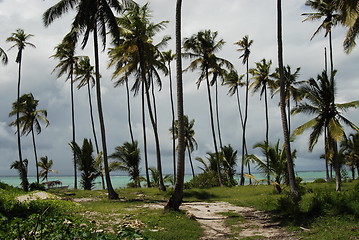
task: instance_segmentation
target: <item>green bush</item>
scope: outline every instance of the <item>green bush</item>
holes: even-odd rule
[[[210,188],[219,186],[219,182],[218,178],[217,173],[213,171],[208,171],[210,172],[205,172],[197,175],[193,178],[187,183],[186,182],[185,187],[186,189],[197,188]]]
[[[322,178],[317,178],[319,179],[316,179],[312,182],[315,183],[326,183],[326,180]]]
[[[41,191],[45,191],[46,189],[44,185],[40,183],[34,182],[30,184],[29,187],[30,191],[40,190]]]

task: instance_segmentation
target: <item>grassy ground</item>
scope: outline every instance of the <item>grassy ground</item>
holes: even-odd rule
[[[326,183],[316,184],[312,183],[302,185],[304,194],[297,209],[287,197],[285,193],[280,195],[275,194],[272,186],[263,185],[257,186],[246,186],[229,188],[193,189],[185,191],[184,201],[188,202],[193,201],[224,201],[240,206],[250,206],[260,210],[268,211],[277,216],[277,220],[292,231],[296,231],[298,236],[304,239],[359,239],[359,192],[355,196],[354,187],[358,181],[343,184],[343,190],[341,194],[334,193],[335,185]],[[171,189],[165,192],[154,189],[142,189],[118,189],[121,200],[112,201],[108,200],[106,192],[101,190],[91,191],[78,190],[74,191],[64,190],[50,191],[64,199],[71,200],[76,199],[79,203],[74,205],[68,215],[75,215],[79,220],[72,220],[85,223],[93,231],[110,233],[104,237],[96,237],[92,239],[116,239],[110,236],[116,236],[122,229],[122,236],[137,236],[130,232],[134,229],[140,229],[141,236],[150,239],[167,239],[171,240],[180,239],[198,239],[203,232],[197,222],[191,219],[183,212],[164,213],[162,209],[149,208],[149,203],[163,203],[169,198]],[[228,218],[225,225],[232,227],[232,232],[240,231],[238,224],[245,220],[233,212],[227,212]],[[0,189],[2,209],[6,209],[7,201],[23,193],[17,190],[6,190]],[[9,223],[10,218],[0,211],[0,222]],[[60,206],[62,201],[54,201]],[[16,216],[16,218],[33,216]],[[90,234],[85,231],[80,234]],[[66,201],[69,205],[72,201]],[[3,214],[6,218],[1,219]],[[17,206],[12,206],[15,210]],[[30,208],[26,206],[25,210]]]

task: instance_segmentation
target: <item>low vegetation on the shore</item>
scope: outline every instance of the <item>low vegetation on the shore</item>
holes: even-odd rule
[[[172,239],[199,239],[203,231],[198,223],[184,211],[174,212],[165,212],[161,209],[150,207],[156,203],[165,203],[172,191],[163,192],[153,188],[128,188],[119,190],[121,200],[108,200],[106,191],[100,190],[93,191],[73,190],[52,190],[47,192],[59,197],[55,199],[42,199],[31,201],[19,201],[19,196],[32,193],[26,193],[19,189],[0,183],[0,239]],[[268,212],[282,226],[302,239],[359,239],[359,181],[344,182],[342,192],[335,192],[332,183],[309,183],[301,184],[302,197],[296,201],[288,197],[286,188],[282,194],[277,194],[270,185],[246,186],[241,186],[229,188],[191,189],[185,190],[184,197],[184,202],[200,201],[207,202],[220,201],[227,202],[240,206],[248,206]],[[227,213],[223,212],[227,218],[226,223],[229,227],[233,227],[231,234],[240,231],[237,224],[246,220],[234,213]]]

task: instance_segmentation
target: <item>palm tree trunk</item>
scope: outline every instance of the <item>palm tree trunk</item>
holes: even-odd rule
[[[132,128],[131,119],[131,115],[130,98],[130,93],[128,84],[128,80],[127,76],[125,82],[126,88],[127,104],[128,119],[128,123],[130,135],[132,143],[133,145],[134,143],[134,138]]]
[[[330,76],[331,76],[334,70],[333,55],[332,39],[332,31],[329,31],[329,37],[330,53],[330,63],[331,71]]]
[[[157,169],[159,173],[159,189],[162,191],[166,191],[166,188],[163,181],[163,177],[161,159],[160,145],[158,133],[157,124],[154,117],[152,109],[151,104],[148,86],[147,87],[145,82],[146,89],[145,96],[146,94],[147,101],[147,105],[149,113],[150,118],[152,125],[154,133],[156,148],[156,149]]]
[[[71,83],[70,82],[71,96],[71,112],[72,130],[72,142],[74,143],[76,142],[75,131],[75,118],[74,101],[74,96],[73,79],[73,66],[72,64],[70,71],[71,71],[70,75],[71,75],[70,79]],[[73,152],[74,166],[74,189],[77,189],[77,165],[75,159],[76,159],[75,152]]]
[[[298,187],[295,181],[294,166],[292,157],[291,153],[290,142],[287,120],[285,108],[285,81],[284,77],[283,56],[282,30],[282,11],[281,0],[277,0],[277,25],[278,29],[277,33],[278,47],[278,61],[279,65],[280,83],[280,104],[282,124],[284,138],[287,162],[288,175],[290,188],[290,192],[294,197],[299,196]]]
[[[39,183],[39,176],[38,161],[36,147],[36,145],[34,131],[33,126],[31,126],[32,139],[33,143],[33,147],[35,160],[36,168],[36,173],[37,183]]]
[[[109,199],[118,199],[118,195],[114,190],[112,186],[111,180],[109,172],[108,159],[106,140],[105,126],[102,107],[101,92],[100,78],[99,67],[98,41],[97,34],[97,27],[95,27],[93,31],[94,37],[94,43],[95,61],[96,83],[97,103],[99,119],[101,136],[102,140],[103,156],[104,164],[105,176],[108,194]]]
[[[219,112],[218,93],[218,84],[216,80],[216,87],[215,89],[216,93],[215,91],[216,101],[215,99],[216,103],[216,115],[217,125],[219,141],[220,145],[220,149],[222,149],[223,148],[222,141],[220,126]]]
[[[141,98],[142,116],[143,135],[144,141],[144,148],[145,164],[145,168],[147,184],[147,187],[151,187],[151,183],[148,170],[148,165],[147,146],[147,137],[146,130],[145,111],[145,84],[146,83],[142,82],[142,91],[141,95],[142,99]]]
[[[223,186],[220,169],[220,163],[219,154],[217,146],[217,142],[216,140],[214,122],[213,118],[212,101],[211,96],[210,85],[208,77],[208,70],[206,70],[206,74],[207,90],[209,105],[210,113],[211,125],[213,141],[217,162],[217,172],[218,176],[219,184],[221,187]]]
[[[183,197],[184,181],[184,175],[185,163],[184,159],[185,149],[184,126],[183,98],[182,70],[181,45],[181,12],[182,0],[177,0],[176,5],[176,24],[175,28],[176,36],[176,66],[177,88],[177,103],[178,125],[178,153],[177,168],[177,172],[174,191],[166,205],[164,210],[178,210],[182,202]]]
[[[19,119],[20,117],[19,106],[20,108],[20,94],[21,66],[21,53],[22,55],[21,49],[19,53],[18,70],[18,74],[17,93],[17,104],[18,102],[17,111],[17,117],[16,121],[17,133],[17,139],[18,147],[19,161],[21,166],[22,167],[18,170],[22,172],[20,174],[22,185],[22,187],[24,191],[28,191],[29,189],[29,184],[27,176],[27,173],[22,157],[21,138],[20,125]]]
[[[155,90],[153,82],[152,73],[150,77],[151,79],[151,90],[153,105],[153,107],[154,119],[157,126],[158,119],[157,121],[157,109],[156,105]]]
[[[171,124],[173,130],[174,129],[175,117],[175,113],[173,95],[173,91],[172,82],[171,71],[170,60],[168,63],[169,72],[169,76],[170,94],[171,110],[172,116],[172,120]],[[173,163],[173,169],[174,179],[176,179],[176,154],[175,137],[175,133],[176,132],[172,131],[172,145]]]
[[[340,159],[338,155],[338,148],[337,143],[333,138],[332,140],[334,156],[335,171],[336,175],[336,191],[339,192],[341,191],[341,186],[342,182],[341,175],[341,164]]]
[[[268,146],[269,144],[269,119],[268,108],[267,91],[267,86],[265,86],[264,95],[265,93],[265,110],[266,128],[266,136],[265,134],[266,140],[266,164],[268,168],[269,166]],[[270,185],[270,176],[271,175],[267,174],[267,184]]]
[[[241,172],[240,185],[242,185],[243,186],[245,182],[244,175],[245,156],[246,140],[246,127],[248,116],[248,103],[249,85],[249,65],[248,60],[247,58],[246,65],[246,89],[245,106],[245,110],[243,126],[242,141],[242,155]]]
[[[328,129],[329,128],[325,127],[324,134],[324,141],[325,147],[324,145],[325,149],[324,148],[325,152],[325,155],[324,153],[325,157],[326,177],[326,181],[328,182],[332,179],[330,179],[328,166],[329,160],[329,152],[328,148],[329,144],[328,137]]]
[[[239,93],[238,88],[236,91],[237,104],[240,118],[242,130],[243,130],[244,125],[242,113],[241,108]]]
[[[91,121],[92,131],[94,139],[96,150],[97,156],[100,152],[99,149],[98,144],[95,127],[94,123],[93,110],[92,103],[91,92],[90,83],[88,83],[87,86],[88,93],[89,105],[90,117]],[[105,185],[105,181],[104,176],[101,172],[101,176],[102,188],[103,190],[106,189]],[[102,162],[101,165],[101,170],[103,166],[102,167]]]
[[[191,156],[191,152],[189,147],[187,146],[188,155],[191,168],[192,174],[193,179],[195,176],[193,164]]]

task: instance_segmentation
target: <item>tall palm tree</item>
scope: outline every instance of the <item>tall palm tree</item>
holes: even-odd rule
[[[187,149],[190,164],[192,172],[192,176],[195,177],[194,169],[191,154],[195,149],[198,149],[198,145],[194,137],[195,133],[194,129],[193,129],[195,121],[193,118],[190,122],[187,115],[184,115],[184,129],[185,145]],[[178,120],[175,120],[174,125],[174,127],[169,129],[172,134],[177,140],[178,136],[178,124],[179,126]]]
[[[53,72],[57,70],[58,71],[57,78],[59,78],[66,74],[66,80],[64,81],[70,80],[70,88],[71,110],[72,137],[72,142],[76,141],[75,117],[74,93],[74,77],[75,69],[78,63],[80,58],[75,55],[76,40],[74,38],[74,34],[75,33],[71,32],[65,36],[62,42],[55,47],[56,53],[50,57],[60,60],[53,70]],[[74,161],[74,188],[77,189],[77,170],[76,161]],[[77,157],[73,156],[74,160]],[[73,154],[77,153],[73,151]]]
[[[157,169],[161,174],[159,187],[162,191],[166,189],[163,182],[161,156],[157,122],[152,106],[149,91],[152,84],[153,88],[152,76],[156,78],[158,84],[160,85],[160,78],[156,69],[163,69],[164,66],[163,61],[159,61],[158,58],[161,54],[159,48],[166,44],[169,38],[165,37],[156,45],[153,44],[153,38],[157,32],[164,29],[168,21],[163,21],[159,23],[154,23],[150,22],[150,11],[146,3],[143,7],[137,6],[127,9],[127,10],[123,17],[117,19],[120,27],[120,31],[123,32],[123,37],[118,46],[110,50],[109,54],[111,59],[112,59],[110,65],[116,64],[118,67],[115,72],[115,76],[120,74],[124,74],[120,80],[126,78],[130,75],[135,75],[136,80],[132,88],[136,95],[142,86],[142,114],[144,119],[144,97],[146,97],[148,111],[153,129],[156,145]],[[147,154],[145,149],[145,163],[147,166]],[[145,133],[144,120],[143,121],[144,141],[145,139]]]
[[[75,70],[75,74],[77,77],[73,80],[79,82],[77,86],[78,89],[83,88],[81,87],[87,86],[88,97],[89,105],[90,117],[91,121],[92,131],[95,143],[96,150],[97,154],[99,154],[99,150],[96,132],[94,121],[93,113],[92,102],[91,88],[94,87],[95,83],[94,70],[94,66],[92,66],[90,62],[90,58],[87,56],[83,56],[85,57],[81,57],[76,65]]]
[[[301,103],[296,107],[292,109],[292,114],[303,113],[316,115],[315,117],[297,128],[294,133],[294,135],[299,135],[305,130],[311,128],[312,130],[309,140],[309,149],[311,152],[320,137],[324,132],[326,135],[325,144],[325,156],[328,157],[329,155],[328,151],[332,151],[334,155],[333,156],[336,174],[336,190],[340,192],[341,188],[340,163],[338,157],[337,143],[340,142],[345,134],[341,123],[343,123],[355,130],[359,130],[357,126],[342,115],[340,111],[346,111],[351,108],[359,108],[359,101],[354,101],[340,104],[335,102],[336,89],[335,86],[335,77],[336,71],[334,71],[329,78],[326,71],[323,71],[322,74],[317,76],[317,81],[312,78],[308,80],[308,83],[300,88],[304,95],[306,101]]]
[[[202,81],[205,80],[206,81],[209,106],[213,143],[216,155],[219,159],[219,154],[216,137],[215,130],[213,115],[212,104],[212,100],[210,86],[209,74],[218,64],[222,63],[226,64],[228,62],[225,60],[217,57],[215,53],[220,50],[225,43],[223,39],[217,40],[218,32],[211,32],[210,30],[201,31],[189,38],[185,38],[183,45],[185,51],[184,56],[194,59],[186,70],[184,71],[200,69],[200,74],[199,78],[196,83],[198,88],[199,88]],[[221,175],[218,171],[219,185],[223,186]]]
[[[176,55],[174,54],[172,54],[172,50],[168,50],[170,51],[162,52],[163,58],[163,59],[167,64],[168,68],[169,82],[170,101],[171,103],[171,111],[172,115],[171,128],[174,129],[175,125],[175,109],[174,105],[172,79],[171,62],[175,59]],[[173,168],[174,173],[173,175],[175,179],[176,177],[176,148],[175,143],[176,139],[175,138],[175,134],[173,130],[172,132],[172,143],[173,163]]]
[[[318,11],[311,13],[303,13],[302,15],[307,17],[302,21],[315,21],[320,20],[324,18],[323,22],[321,24],[318,28],[314,33],[311,39],[312,40],[322,29],[326,29],[325,37],[329,36],[329,41],[330,67],[331,67],[330,71],[334,70],[333,56],[332,39],[332,28],[337,25],[340,20],[340,16],[337,12],[336,6],[334,5],[332,0],[307,0],[305,4],[306,6],[310,6],[312,9]]]
[[[5,66],[8,62],[8,58],[6,53],[0,46],[0,55],[1,61]]]
[[[19,125],[21,130],[21,135],[27,135],[31,132],[35,159],[36,169],[36,174],[38,184],[39,182],[39,171],[38,166],[37,151],[34,132],[36,131],[37,135],[41,133],[41,126],[40,122],[44,123],[46,127],[50,124],[47,118],[47,111],[43,109],[38,110],[37,108],[39,101],[35,99],[31,93],[27,94],[21,96],[19,102],[14,102],[13,105],[12,110],[9,114],[10,117],[16,115],[19,110],[20,113],[19,118],[15,120],[8,125],[12,126],[16,126],[19,121]]]
[[[176,20],[175,29],[175,33],[176,45],[175,43],[176,51],[176,65],[177,105],[178,132],[178,144],[177,149],[178,153],[177,166],[177,171],[175,183],[175,187],[173,193],[165,206],[164,210],[178,210],[182,202],[184,186],[185,166],[184,157],[185,159],[185,149],[184,126],[184,119],[183,96],[182,66],[181,39],[181,25],[182,0],[176,0],[176,7],[175,22]]]
[[[93,146],[91,140],[89,140],[85,138],[81,147],[75,142],[73,142],[69,144],[72,150],[72,151],[77,152],[73,155],[77,157],[73,160],[77,162],[77,165],[78,169],[82,172],[81,175],[81,183],[85,191],[86,190],[92,190],[95,184],[94,182],[96,178],[100,175],[99,169],[97,167],[96,160],[94,156],[93,155]]]
[[[76,15],[72,23],[72,31],[76,33],[78,32],[85,34],[82,43],[82,49],[86,46],[91,33],[93,34],[93,38],[95,61],[96,87],[97,103],[100,126],[104,163],[104,167],[106,179],[106,183],[110,199],[117,199],[118,195],[113,189],[109,173],[105,127],[102,105],[100,75],[99,58],[99,47],[98,38],[100,35],[104,49],[106,45],[107,33],[109,32],[113,35],[114,39],[118,39],[120,34],[116,19],[113,10],[119,14],[123,9],[123,4],[116,0],[105,0],[101,1],[93,0],[60,0],[58,3],[48,9],[43,15],[43,21],[45,26],[49,26],[56,18],[60,18],[63,14],[67,13],[69,9],[76,10]],[[133,2],[129,0],[123,0],[120,2],[127,4]]]
[[[246,85],[245,104],[245,108],[243,125],[242,142],[242,157],[241,170],[241,174],[240,185],[244,185],[244,167],[245,159],[246,139],[246,128],[248,117],[248,103],[249,83],[249,64],[250,48],[253,43],[253,40],[249,40],[248,34],[239,41],[234,44],[238,45],[240,48],[236,51],[243,52],[243,54],[239,57],[242,58],[242,64],[247,66],[246,67],[246,82],[245,87]]]
[[[108,157],[116,160],[110,163],[110,167],[112,171],[117,170],[125,171],[129,174],[131,179],[133,182],[135,187],[141,187],[140,182],[140,163],[141,159],[140,155],[140,151],[138,147],[138,142],[136,141],[133,143],[125,142],[122,146],[118,146],[115,148],[115,152]]]
[[[278,65],[280,81],[280,108],[283,134],[285,147],[287,162],[288,179],[290,188],[290,192],[292,197],[296,198],[299,194],[298,187],[296,181],[295,182],[294,163],[291,154],[290,135],[285,108],[285,87],[283,55],[283,45],[282,22],[282,0],[277,0],[277,32],[278,54]]]
[[[47,155],[43,157],[40,157],[40,162],[38,162],[38,166],[43,169],[40,172],[40,177],[44,178],[42,180],[43,182],[46,178],[46,181],[48,181],[48,175],[50,172],[59,173],[55,170],[51,169],[53,164],[53,160],[49,160]]]
[[[250,69],[249,72],[253,77],[251,78],[255,81],[253,81],[249,88],[253,88],[253,93],[260,91],[260,100],[264,94],[265,113],[266,127],[265,137],[265,141],[268,145],[269,141],[269,124],[268,103],[268,95],[267,90],[269,89],[273,90],[275,85],[274,82],[273,77],[274,75],[270,72],[271,64],[272,66],[272,61],[267,62],[266,59],[262,59],[261,62],[257,62],[256,64],[256,68]],[[269,160],[267,155],[266,154],[267,159],[267,163],[269,163]],[[270,175],[267,175],[269,180]]]
[[[19,102],[20,96],[21,71],[22,61],[23,52],[26,46],[29,46],[35,48],[35,45],[31,43],[28,40],[34,35],[30,34],[26,34],[23,29],[17,29],[16,32],[11,34],[11,36],[6,39],[7,42],[11,42],[15,44],[9,49],[9,50],[15,47],[19,50],[18,51],[16,59],[16,63],[18,63],[18,72],[17,93],[17,102]],[[20,130],[19,121],[17,121],[17,141],[18,145],[19,163],[21,165],[23,165],[22,155],[21,147]],[[28,186],[27,173],[23,172],[23,173],[19,175],[22,177],[22,186],[25,191],[28,191]],[[18,171],[22,171],[26,168],[23,166]],[[17,119],[19,119],[19,109],[17,112]]]

